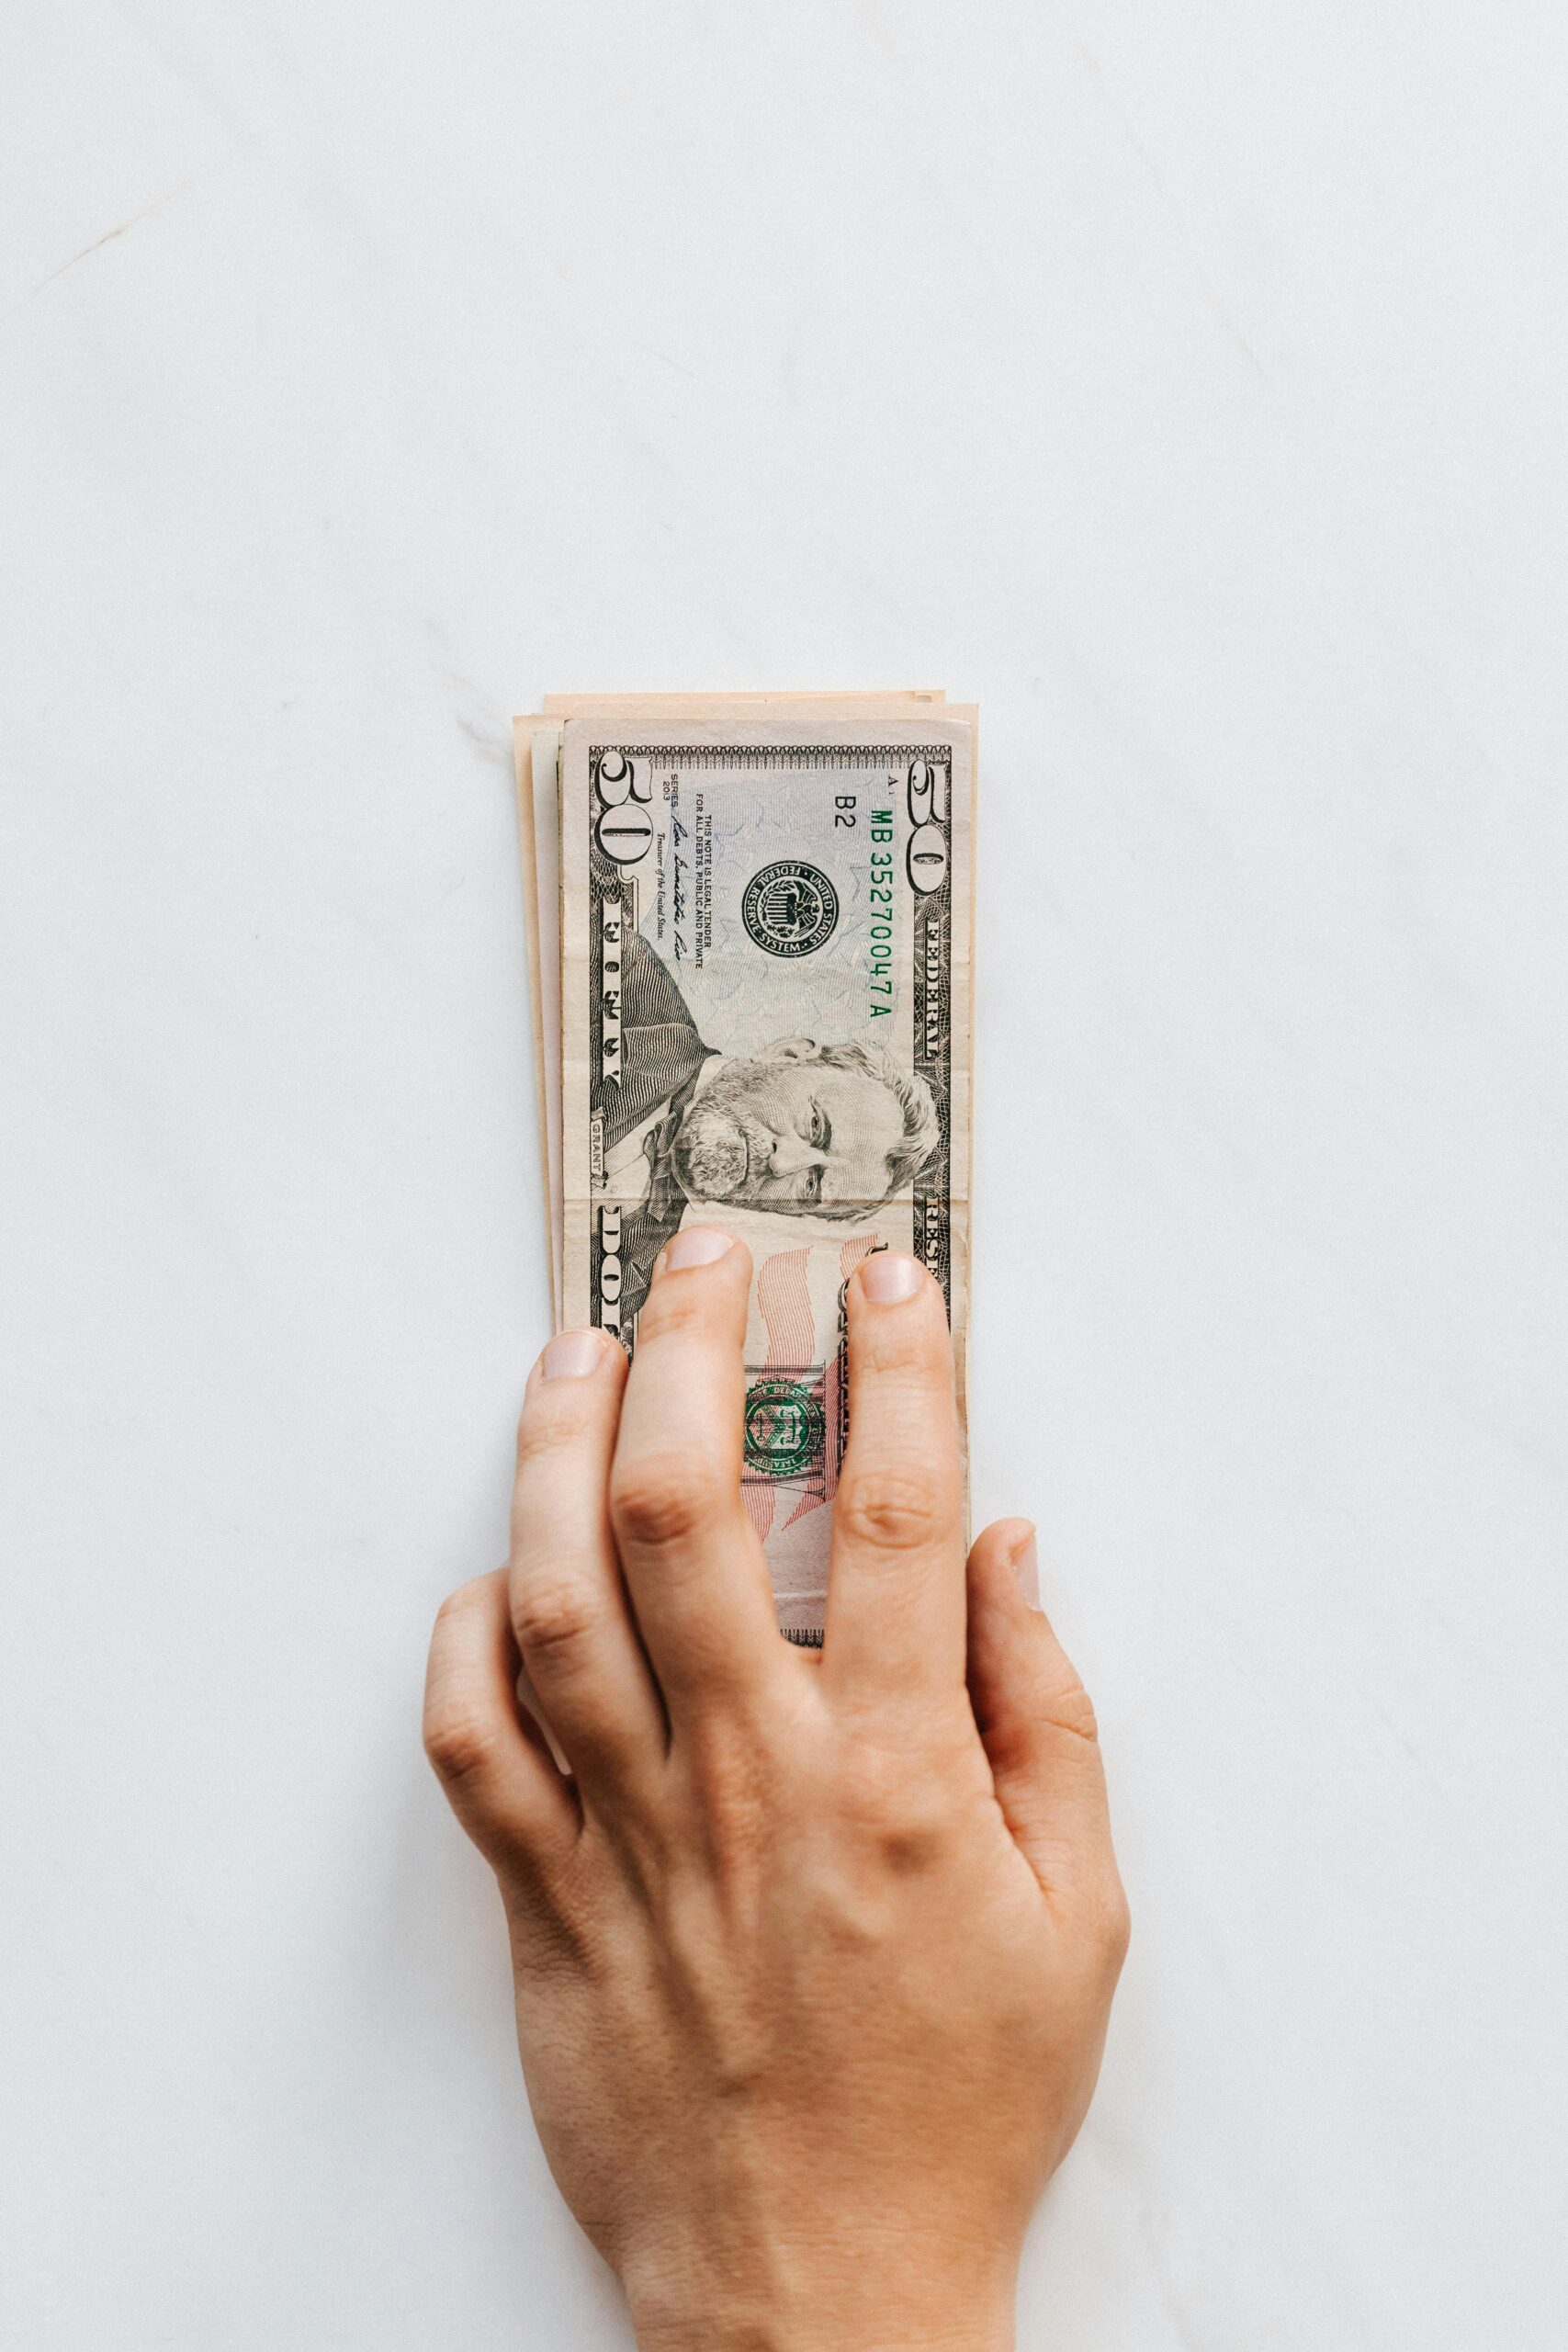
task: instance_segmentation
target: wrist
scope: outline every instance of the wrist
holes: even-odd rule
[[[1015,2352],[1014,2314],[1010,2298],[1004,2309],[987,2312],[934,2313],[923,2309],[911,2312],[885,2311],[880,2317],[827,2308],[784,2315],[760,2313],[717,2316],[711,2312],[632,2317],[638,2352]]]
[[[927,2278],[918,2254],[886,2263],[868,2260],[854,2277],[791,2276],[794,2265],[778,2265],[770,2278],[743,2287],[733,2278],[709,2280],[705,2291],[667,2280],[628,2285],[628,2302],[639,2352],[1014,2352],[1016,2265],[1010,2262],[991,2277],[978,2264],[959,2282]]]

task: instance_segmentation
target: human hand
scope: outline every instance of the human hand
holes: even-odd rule
[[[1011,2344],[1015,2270],[1029,2212],[1087,2110],[1127,1934],[1091,1706],[1042,1613],[1029,1602],[1033,1532],[1018,1520],[989,1527],[964,1561],[953,1361],[940,1290],[913,1260],[879,1253],[848,1285],[851,1436],[837,1495],[827,1634],[818,1657],[778,1635],[761,1551],[739,1498],[748,1251],[701,1227],[670,1245],[640,1317],[635,1363],[604,1334],[557,1338],[531,1374],[521,1423],[510,1567],[461,1588],[442,1608],[430,1653],[425,1745],[462,1823],[496,1871],[510,1923],[522,2064],[546,2154],[574,2214],[621,2278],[644,2351],[996,2352]],[[513,1695],[520,1657],[571,1774],[562,1776]]]

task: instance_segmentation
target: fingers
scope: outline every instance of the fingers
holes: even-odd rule
[[[882,1251],[864,1261],[848,1284],[849,1440],[836,1496],[824,1657],[829,1684],[862,1694],[913,1696],[964,1685],[965,1611],[963,1551],[963,1491],[952,1350],[942,1292],[932,1278],[910,1256]]]
[[[740,1501],[745,1327],[751,1260],[743,1245],[708,1227],[680,1231],[663,1254],[638,1319],[635,1359],[628,1376],[610,1485],[611,1516],[635,1615],[672,1720],[684,1708],[756,1688],[784,1668],[762,1551]]]
[[[581,1329],[561,1334],[546,1347],[529,1379],[518,1437],[518,1466],[512,1511],[511,1621],[531,1689],[544,1718],[590,1801],[611,1785],[621,1791],[664,1756],[666,1737],[662,1708],[631,1615],[611,1532],[607,1491],[626,1369],[623,1349],[605,1333]]]
[[[1119,1959],[1126,1939],[1126,1909],[1111,1848],[1104,1775],[1093,1709],[1080,1679],[1039,1607],[1035,1532],[1027,1521],[1010,1519],[988,1527],[973,1546],[968,1564],[970,1693],[977,1725],[990,1763],[996,1792],[1012,1835],[1047,1894],[1088,1899]]]
[[[425,1750],[464,1828],[496,1871],[543,1878],[565,1858],[575,1844],[581,1818],[570,1788],[522,1727],[513,1690],[516,1664],[508,1614],[507,1571],[502,1570],[460,1587],[441,1607],[433,1634],[427,1668],[423,1726]]]

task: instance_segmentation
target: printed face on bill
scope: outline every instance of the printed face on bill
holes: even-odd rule
[[[937,1141],[938,1121],[929,1087],[865,1048],[820,1048],[807,1039],[790,1039],[749,1060],[722,1062],[684,1114],[672,1146],[676,1175],[691,1199],[840,1218],[881,1204],[908,1172],[912,1150],[923,1159]]]

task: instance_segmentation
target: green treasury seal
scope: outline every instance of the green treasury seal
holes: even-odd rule
[[[818,1453],[825,1434],[825,1420],[821,1403],[807,1385],[776,1376],[753,1382],[747,1394],[744,1424],[744,1452],[747,1467],[778,1479],[800,1474]]]

